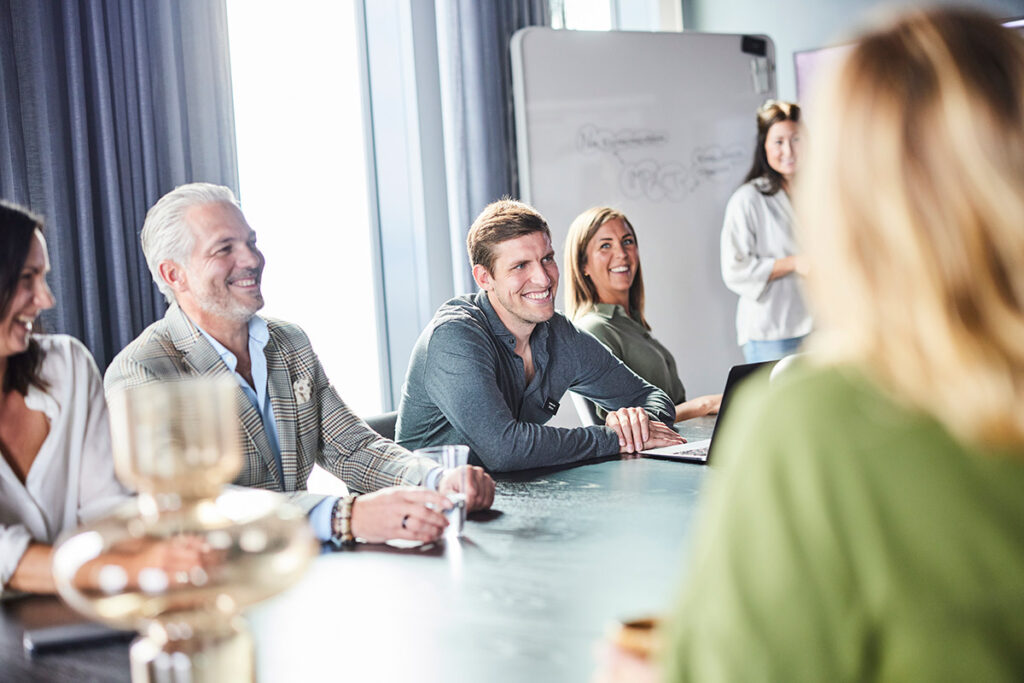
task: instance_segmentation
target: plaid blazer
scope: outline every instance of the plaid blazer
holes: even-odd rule
[[[289,493],[293,501],[308,512],[324,497],[305,493],[306,481],[315,461],[340,479],[354,492],[366,492],[393,485],[422,485],[427,472],[437,465],[431,460],[418,457],[376,433],[347,407],[328,380],[306,334],[296,325],[266,317],[270,337],[265,349],[268,373],[268,393],[274,411],[281,454],[280,472],[268,442],[260,414],[240,388],[236,388],[236,408],[239,415],[244,465],[234,484]],[[105,375],[104,386],[107,396],[118,390],[174,378],[231,373],[215,349],[177,305],[171,304],[163,319],[152,324],[114,358]]]

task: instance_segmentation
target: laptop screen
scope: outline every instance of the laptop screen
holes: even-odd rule
[[[709,463],[716,436],[719,427],[722,423],[738,386],[754,381],[768,383],[769,371],[777,361],[769,361],[733,366],[730,371],[723,392],[723,397],[710,439],[642,451],[645,456],[705,464]],[[755,380],[750,379],[751,375],[756,375]]]
[[[706,462],[710,462],[712,456],[716,436],[726,414],[729,404],[735,395],[737,387],[753,381],[759,384],[767,385],[771,369],[778,361],[765,361],[767,362],[753,363],[733,366],[730,370],[724,390],[722,400],[711,438]],[[748,378],[762,370],[766,370],[752,380]]]

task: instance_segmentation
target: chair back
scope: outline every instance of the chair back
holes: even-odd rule
[[[583,426],[599,426],[605,423],[598,417],[596,405],[588,399],[573,392],[569,392],[569,394]]]
[[[379,434],[387,439],[394,440],[396,432],[396,427],[398,412],[396,411],[389,412],[365,418],[365,420],[370,427]]]

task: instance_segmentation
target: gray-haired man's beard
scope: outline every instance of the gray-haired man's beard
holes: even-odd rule
[[[208,315],[228,321],[241,323],[248,322],[256,312],[263,308],[265,302],[261,292],[257,298],[250,302],[243,302],[228,296],[221,297],[215,296],[209,296],[204,292],[201,296],[198,292],[194,295],[196,302],[202,311]]]
[[[200,306],[204,312],[212,316],[234,322],[247,322],[265,305],[262,296],[260,296],[259,301],[250,305],[246,305],[236,301],[227,302],[213,301],[199,301]]]

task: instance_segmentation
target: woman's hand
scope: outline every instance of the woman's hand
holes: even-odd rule
[[[32,543],[27,548],[9,580],[7,586],[12,589],[32,593],[51,594],[56,592],[52,569],[52,546],[38,543]]]
[[[802,276],[806,276],[809,266],[806,257],[801,254],[796,255],[792,255],[776,259],[769,277],[769,282],[794,273]]]
[[[794,260],[794,272],[795,272],[802,277],[806,277],[809,272],[809,263],[807,257],[802,254],[797,254],[792,257]]]
[[[711,395],[704,395],[677,405],[676,412],[675,421],[678,422],[694,418],[718,413],[721,405],[722,394],[715,394]]]

